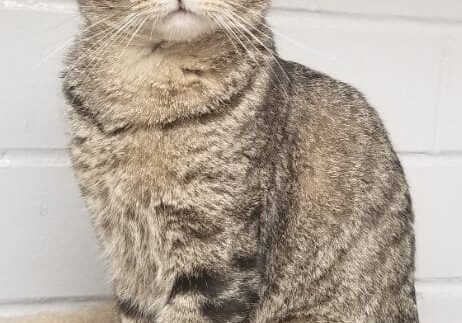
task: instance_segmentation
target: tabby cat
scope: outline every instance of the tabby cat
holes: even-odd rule
[[[121,322],[132,323],[418,323],[414,285],[414,249],[413,216],[408,188],[401,166],[377,114],[358,90],[323,74],[277,56],[271,30],[265,22],[270,0],[79,0],[83,25],[67,57],[64,84],[71,137],[70,148],[76,175],[110,268]]]

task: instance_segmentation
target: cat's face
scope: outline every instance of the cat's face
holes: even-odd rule
[[[127,31],[140,35],[145,34],[172,41],[192,41],[201,36],[212,32],[218,29],[223,29],[229,34],[242,34],[257,22],[261,20],[271,0],[79,0],[83,14],[95,25],[100,21],[109,22],[114,26],[114,30]]]

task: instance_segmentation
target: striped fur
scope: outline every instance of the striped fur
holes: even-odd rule
[[[185,32],[180,25],[163,34],[160,21],[169,19],[165,8],[178,5],[177,0],[80,0],[85,23],[67,57],[64,84],[71,137],[70,148],[76,175],[108,262],[122,323],[238,323],[418,323],[414,291],[414,251],[413,216],[409,192],[401,166],[378,116],[360,93],[350,86],[300,65],[280,59],[275,53],[271,31],[263,18],[269,3],[265,0],[183,0],[181,5],[194,12],[193,32]],[[235,15],[234,24],[230,33],[229,24]]]

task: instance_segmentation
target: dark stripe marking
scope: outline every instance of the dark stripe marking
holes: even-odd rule
[[[75,93],[76,86],[69,86],[63,88],[64,95],[68,103],[72,108],[78,115],[92,124],[97,127],[100,132],[106,135],[111,136],[115,136],[120,134],[126,132],[132,128],[130,124],[124,124],[119,126],[112,129],[106,129],[103,125],[98,119],[98,115],[85,104],[82,99],[79,95]]]
[[[192,275],[182,274],[176,278],[171,291],[169,298],[169,302],[178,295],[192,292],[196,292],[200,293],[209,298],[214,298],[218,296],[226,287],[227,283],[221,275],[205,269],[201,269]]]
[[[237,268],[243,271],[246,271],[258,269],[261,265],[261,262],[260,255],[256,254],[245,254],[241,255],[235,255],[233,258],[233,265]]]
[[[243,291],[234,297],[214,302],[207,302],[201,306],[202,313],[212,321],[216,323],[221,323],[233,320],[233,322],[248,322],[249,314],[258,302],[259,296],[257,292],[248,289]],[[239,321],[235,320],[240,317]]]

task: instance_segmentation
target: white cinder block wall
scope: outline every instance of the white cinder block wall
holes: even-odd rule
[[[395,0],[381,1],[359,0],[276,0],[270,22],[277,32],[280,51],[283,56],[329,73],[360,88],[381,113],[404,163],[412,189],[415,205],[418,248],[417,265],[417,283],[419,295],[419,306],[423,323],[462,323],[462,204],[462,2],[458,0]],[[102,296],[110,294],[110,288],[105,284],[104,267],[66,156],[65,146],[66,142],[62,100],[58,76],[62,51],[76,29],[78,22],[74,1],[9,0],[0,2],[0,305],[43,299]]]

